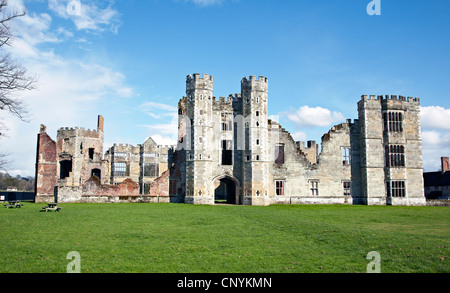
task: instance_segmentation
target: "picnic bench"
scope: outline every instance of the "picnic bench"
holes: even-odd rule
[[[59,204],[55,203],[48,203],[47,206],[41,208],[46,212],[51,211],[59,212],[62,208],[57,206]]]
[[[20,208],[24,205],[19,202],[21,201],[8,201],[8,204],[4,204],[4,206],[6,206],[8,208]]]

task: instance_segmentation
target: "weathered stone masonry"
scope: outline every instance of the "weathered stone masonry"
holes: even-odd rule
[[[186,76],[186,96],[178,102],[179,125],[177,146],[159,146],[150,137],[144,144],[136,146],[115,144],[102,158],[103,130],[103,119],[100,115],[97,131],[62,129],[58,132],[56,159],[54,144],[42,128],[38,140],[38,152],[36,168],[37,180],[37,198],[47,200],[53,196],[52,190],[56,190],[58,200],[81,202],[181,202],[195,204],[208,204],[223,203],[253,205],[267,205],[278,203],[400,205],[424,205],[422,156],[419,113],[419,99],[400,96],[372,96],[363,95],[358,103],[358,119],[350,120],[334,126],[321,138],[321,151],[315,141],[297,142],[279,123],[268,119],[268,78],[251,76],[241,80],[241,93],[217,98],[213,96],[213,76],[196,74]],[[103,187],[108,186],[126,185],[117,188]]]

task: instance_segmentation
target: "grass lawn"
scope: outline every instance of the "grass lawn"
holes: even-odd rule
[[[61,204],[62,212],[39,212],[44,204],[26,203],[21,209],[0,208],[0,272],[64,273],[71,259],[66,259],[68,252],[77,251],[81,257],[81,273],[140,272],[157,273],[252,273],[365,272],[370,261],[365,258],[370,251],[377,251],[380,255],[382,273],[436,272],[449,274],[450,207],[345,206],[341,205],[276,205],[265,207],[217,205],[212,206],[174,204]]]

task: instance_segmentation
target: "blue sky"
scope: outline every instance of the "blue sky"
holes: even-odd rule
[[[363,94],[412,96],[421,98],[423,151],[425,171],[434,171],[440,168],[440,156],[450,156],[450,19],[450,0],[381,0],[381,15],[368,15],[366,8],[371,0],[300,0],[292,1],[258,0],[104,0],[100,1],[78,0],[80,11],[68,10],[71,0],[9,0],[10,7],[28,8],[28,14],[11,24],[17,37],[10,51],[14,58],[40,79],[36,90],[21,94],[30,111],[29,124],[0,113],[9,128],[8,136],[0,141],[0,149],[11,154],[12,163],[9,170],[11,174],[34,175],[36,139],[40,124],[47,125],[49,135],[55,138],[58,127],[84,127],[94,130],[99,113],[105,117],[105,150],[114,143],[142,144],[149,135],[162,144],[174,143],[177,133],[176,105],[185,92],[185,75],[199,72],[214,75],[214,96],[225,96],[240,92],[240,81],[244,76],[261,75],[269,77],[269,114],[278,118],[281,124],[298,140],[319,140],[334,125],[357,117],[356,104]]]

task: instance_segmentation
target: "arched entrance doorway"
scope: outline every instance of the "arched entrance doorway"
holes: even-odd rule
[[[238,189],[237,182],[231,178],[226,176],[224,177],[218,178],[214,180],[215,186],[214,195],[215,203],[218,204],[238,204],[237,199],[238,193]]]

